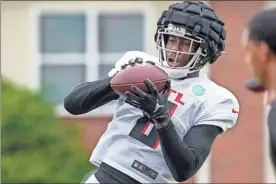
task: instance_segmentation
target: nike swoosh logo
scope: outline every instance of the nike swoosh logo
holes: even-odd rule
[[[233,108],[232,109],[232,113],[239,113],[239,111],[238,111]]]

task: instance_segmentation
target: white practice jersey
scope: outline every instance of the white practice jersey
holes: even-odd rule
[[[172,176],[170,171],[163,157],[156,130],[154,128],[154,124],[148,121],[143,115],[142,111],[125,103],[123,98],[119,98],[116,111],[112,120],[108,125],[107,129],[101,137],[96,147],[93,151],[90,161],[97,166],[102,162],[104,162],[138,181],[142,183],[177,183]],[[181,139],[185,136],[191,127],[204,124],[217,126],[222,128],[224,132],[235,125],[238,117],[239,105],[237,100],[233,94],[224,88],[216,84],[203,75],[199,77],[186,79],[181,81],[171,80],[171,89],[169,95],[169,103],[171,119],[175,126],[178,134]],[[141,57],[146,60],[150,57],[153,62],[152,56],[139,52],[128,52],[134,57]],[[129,59],[127,56],[120,59]]]

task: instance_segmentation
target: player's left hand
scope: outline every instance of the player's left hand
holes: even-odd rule
[[[155,123],[162,122],[169,119],[168,98],[168,93],[170,89],[170,79],[167,83],[164,89],[160,94],[157,89],[153,82],[148,79],[145,79],[145,83],[149,89],[151,93],[149,94],[144,92],[136,86],[131,86],[131,91],[127,91],[125,94],[127,98],[126,98],[125,102],[137,108],[141,109],[146,116],[150,119],[154,121]]]

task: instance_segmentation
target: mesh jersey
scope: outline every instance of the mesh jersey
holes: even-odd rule
[[[112,120],[108,125],[107,129],[101,137],[96,147],[93,151],[90,162],[98,167],[102,161],[142,183],[176,183],[169,170],[163,157],[157,134],[154,128],[154,124],[148,121],[143,115],[142,111],[131,106],[125,103],[123,99],[119,98],[116,111]],[[239,105],[237,100],[232,93],[216,84],[204,75],[200,77],[187,79],[180,81],[171,80],[171,89],[169,95],[169,101],[171,113],[171,118],[176,128],[178,134],[182,139],[192,126],[203,124],[215,125],[220,127],[225,131],[233,126],[236,122],[238,115]],[[141,163],[156,172],[148,172],[155,177],[150,177],[131,166]]]

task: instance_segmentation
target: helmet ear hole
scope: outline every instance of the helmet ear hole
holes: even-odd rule
[[[186,74],[197,71],[204,67],[207,63],[212,64],[217,60],[221,53],[225,48],[226,33],[223,22],[212,8],[200,1],[185,1],[183,2],[174,4],[169,7],[168,10],[164,10],[157,23],[157,28],[155,36],[155,40],[158,51],[159,62],[160,62],[162,66],[169,68],[174,69],[178,74],[182,72]],[[170,35],[174,37],[180,37],[191,41],[189,49],[187,51],[188,43],[187,41],[186,47],[175,49],[177,47],[167,47],[168,40]],[[183,55],[190,55],[189,59],[186,63],[187,57],[179,58],[185,60],[185,66],[177,65],[171,66],[172,61],[166,61],[171,57],[178,59],[177,54]],[[184,63],[184,61],[177,61],[180,63]],[[177,55],[175,57],[173,53]],[[169,55],[169,58],[166,56]]]
[[[209,63],[212,64],[218,59],[221,54],[222,53],[217,51],[213,56],[211,60],[210,59]]]
[[[208,55],[209,60],[209,64],[213,64],[219,57],[221,55],[221,51],[220,51],[215,47],[212,48],[208,51],[210,51]]]

